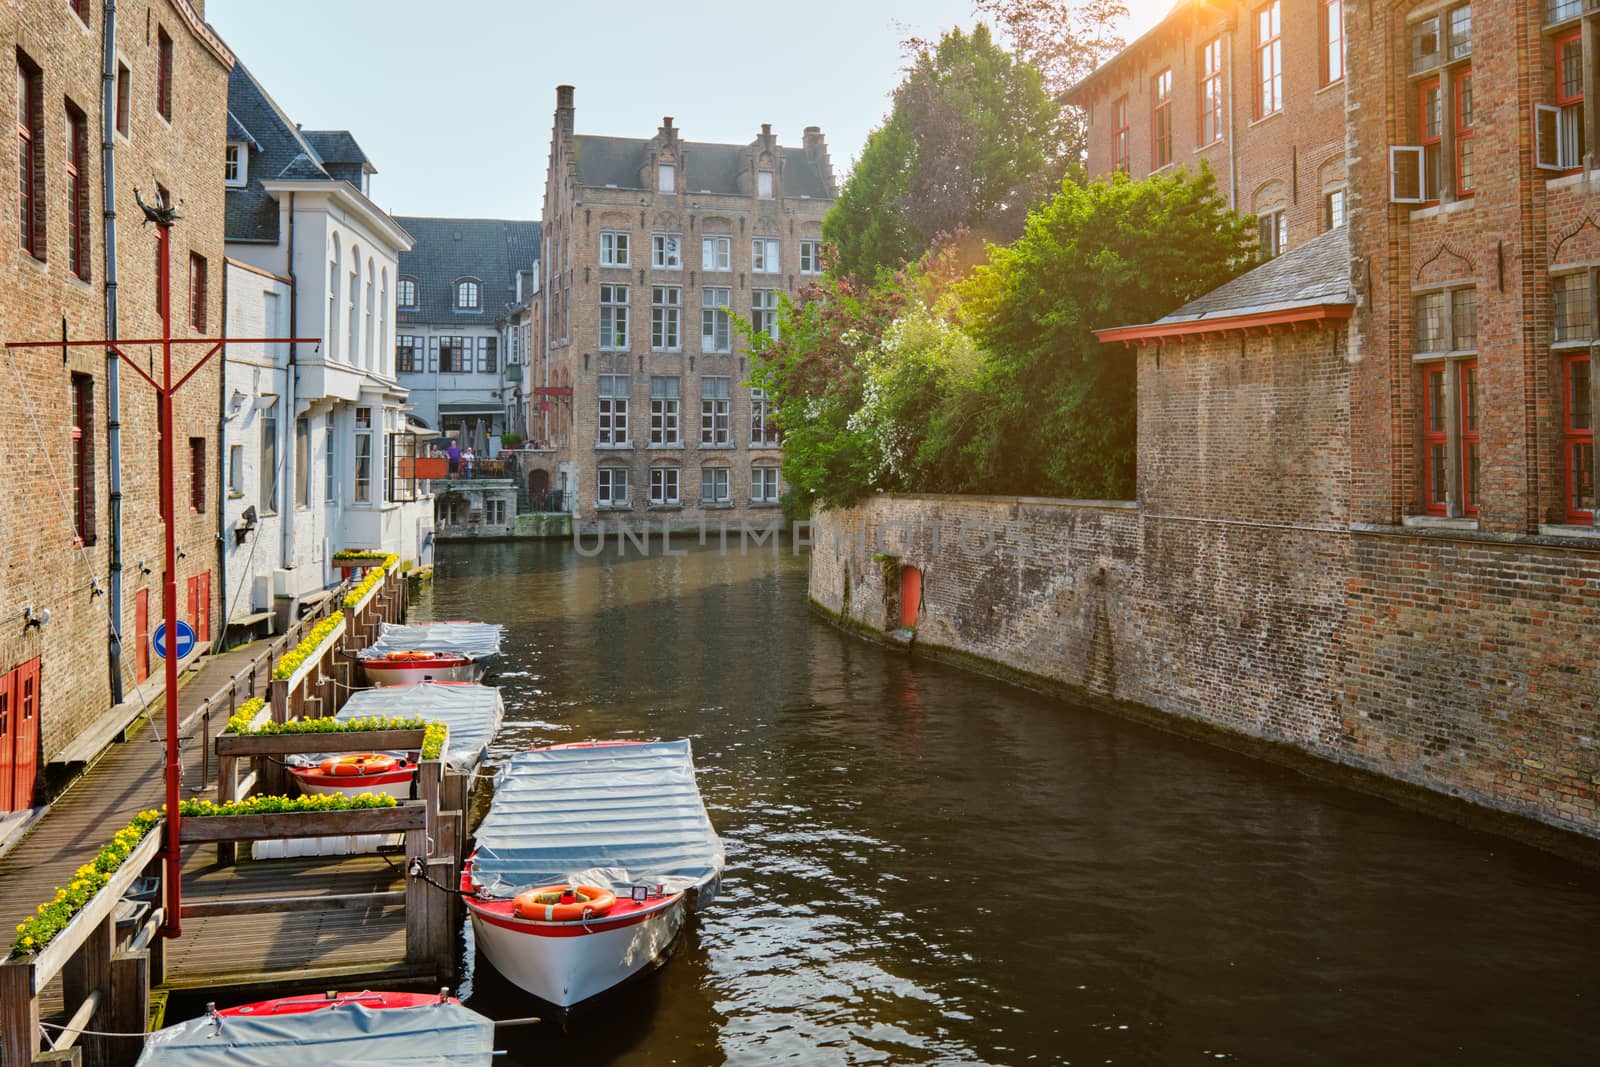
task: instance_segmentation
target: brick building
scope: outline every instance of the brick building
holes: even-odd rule
[[[748,388],[748,346],[730,318],[775,332],[779,294],[796,292],[808,274],[820,271],[821,222],[837,191],[823,135],[808,126],[802,147],[783,147],[767,125],[748,146],[686,142],[669,116],[650,140],[576,134],[572,88],[559,87],[544,206],[541,365],[535,369],[545,387],[572,392],[551,398],[549,439],[565,443],[557,474],[579,524],[697,524],[702,520],[767,525],[781,493],[778,438],[759,391]]]
[[[1160,23],[1072,87],[1062,101],[1083,111],[1087,121],[1087,172],[1094,178],[1120,171],[1138,179],[1170,167],[1208,165],[1235,210],[1258,216],[1264,253],[1275,255],[1343,222],[1346,206],[1344,0],[1272,0],[1245,4],[1230,0],[1190,0],[1177,5]]]
[[[10,218],[0,259],[0,339],[11,341],[59,337],[159,338],[155,235],[133,200],[136,186],[146,199],[165,194],[180,202],[181,221],[172,229],[172,326],[176,336],[217,336],[221,330],[223,242],[223,151],[230,52],[204,22],[201,0],[167,0],[116,9],[92,0],[19,0],[0,11],[9,53],[0,69],[0,89],[12,133],[0,157],[0,194]],[[11,353],[0,370],[0,416],[9,456],[0,489],[5,555],[0,567],[0,673],[0,812],[30,805],[45,763],[86,759],[120,730],[160,683],[134,688],[160,667],[150,650],[150,631],[161,616],[162,535],[157,496],[157,413],[154,393],[133,373],[94,348]],[[180,612],[195,624],[203,643],[217,632],[211,621],[219,593],[209,578],[218,565],[216,472],[219,366],[213,361],[188,383],[176,406]],[[175,361],[184,370],[202,351],[190,346]]]

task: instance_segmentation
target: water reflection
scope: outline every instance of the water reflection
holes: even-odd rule
[[[613,736],[692,736],[708,807],[729,848],[725,895],[685,939],[669,966],[570,1022],[511,1034],[514,1062],[561,1056],[589,1063],[1113,1063],[1588,1062],[1599,987],[1600,881],[1589,871],[1232,755],[852,640],[806,613],[804,561],[768,553],[578,557],[565,545],[446,546],[424,616],[491,619],[509,627],[502,677],[509,721],[495,755],[535,743]],[[471,1004],[501,1018],[527,1014],[527,1000],[488,971],[471,977]]]

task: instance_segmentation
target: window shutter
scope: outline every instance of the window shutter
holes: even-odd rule
[[[1394,203],[1423,203],[1425,199],[1423,185],[1424,150],[1422,146],[1390,146],[1390,201]]]
[[[1560,109],[1551,105],[1535,104],[1534,111],[1536,142],[1535,162],[1538,169],[1553,170],[1563,170],[1560,149]]]

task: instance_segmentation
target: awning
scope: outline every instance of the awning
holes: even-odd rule
[[[484,401],[459,401],[440,403],[440,411],[442,415],[504,415],[505,406]]]

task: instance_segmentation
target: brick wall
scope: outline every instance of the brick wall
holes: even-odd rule
[[[24,603],[51,609],[51,622],[41,630],[6,625],[0,644],[0,670],[42,655],[41,754],[45,760],[93,726],[111,705],[107,597],[92,594],[91,579],[107,586],[111,563],[104,353],[86,348],[68,352],[12,354],[0,370],[0,432],[8,443],[7,475],[0,487],[0,617],[15,619]],[[132,199],[135,184],[148,199],[155,180],[184,202],[172,241],[174,334],[187,336],[190,251],[207,258],[208,333],[220,331],[224,267],[222,159],[228,56],[182,0],[165,0],[146,9],[122,9],[117,30],[118,55],[131,72],[130,136],[116,138],[120,335],[126,339],[159,336],[154,274],[155,238]],[[0,338],[9,341],[58,337],[64,317],[69,337],[101,337],[105,329],[100,130],[102,6],[86,3],[87,26],[60,2],[28,0],[0,11],[0,31],[43,72],[47,248],[42,263],[20,248],[17,236],[17,141],[13,135],[0,150],[0,198],[10,218],[0,249]],[[134,603],[139,589],[150,589],[152,624],[159,613],[162,530],[157,507],[156,406],[152,392],[126,367],[120,375],[123,448],[124,681],[133,685]],[[179,562],[179,613],[186,614],[186,579],[216,567],[218,366],[215,361],[189,381],[176,407]],[[67,270],[67,190],[63,156],[64,98],[86,114],[89,131],[89,282],[78,280]],[[72,545],[70,374],[92,378],[96,539],[79,551]],[[173,121],[158,117],[155,99],[157,33],[163,27],[174,42]],[[189,514],[189,438],[204,438],[208,480],[205,513]],[[0,63],[0,99],[16,100],[17,68],[10,51]],[[176,361],[181,373],[199,353],[192,348]],[[220,582],[212,581],[213,605],[220,601]]]

